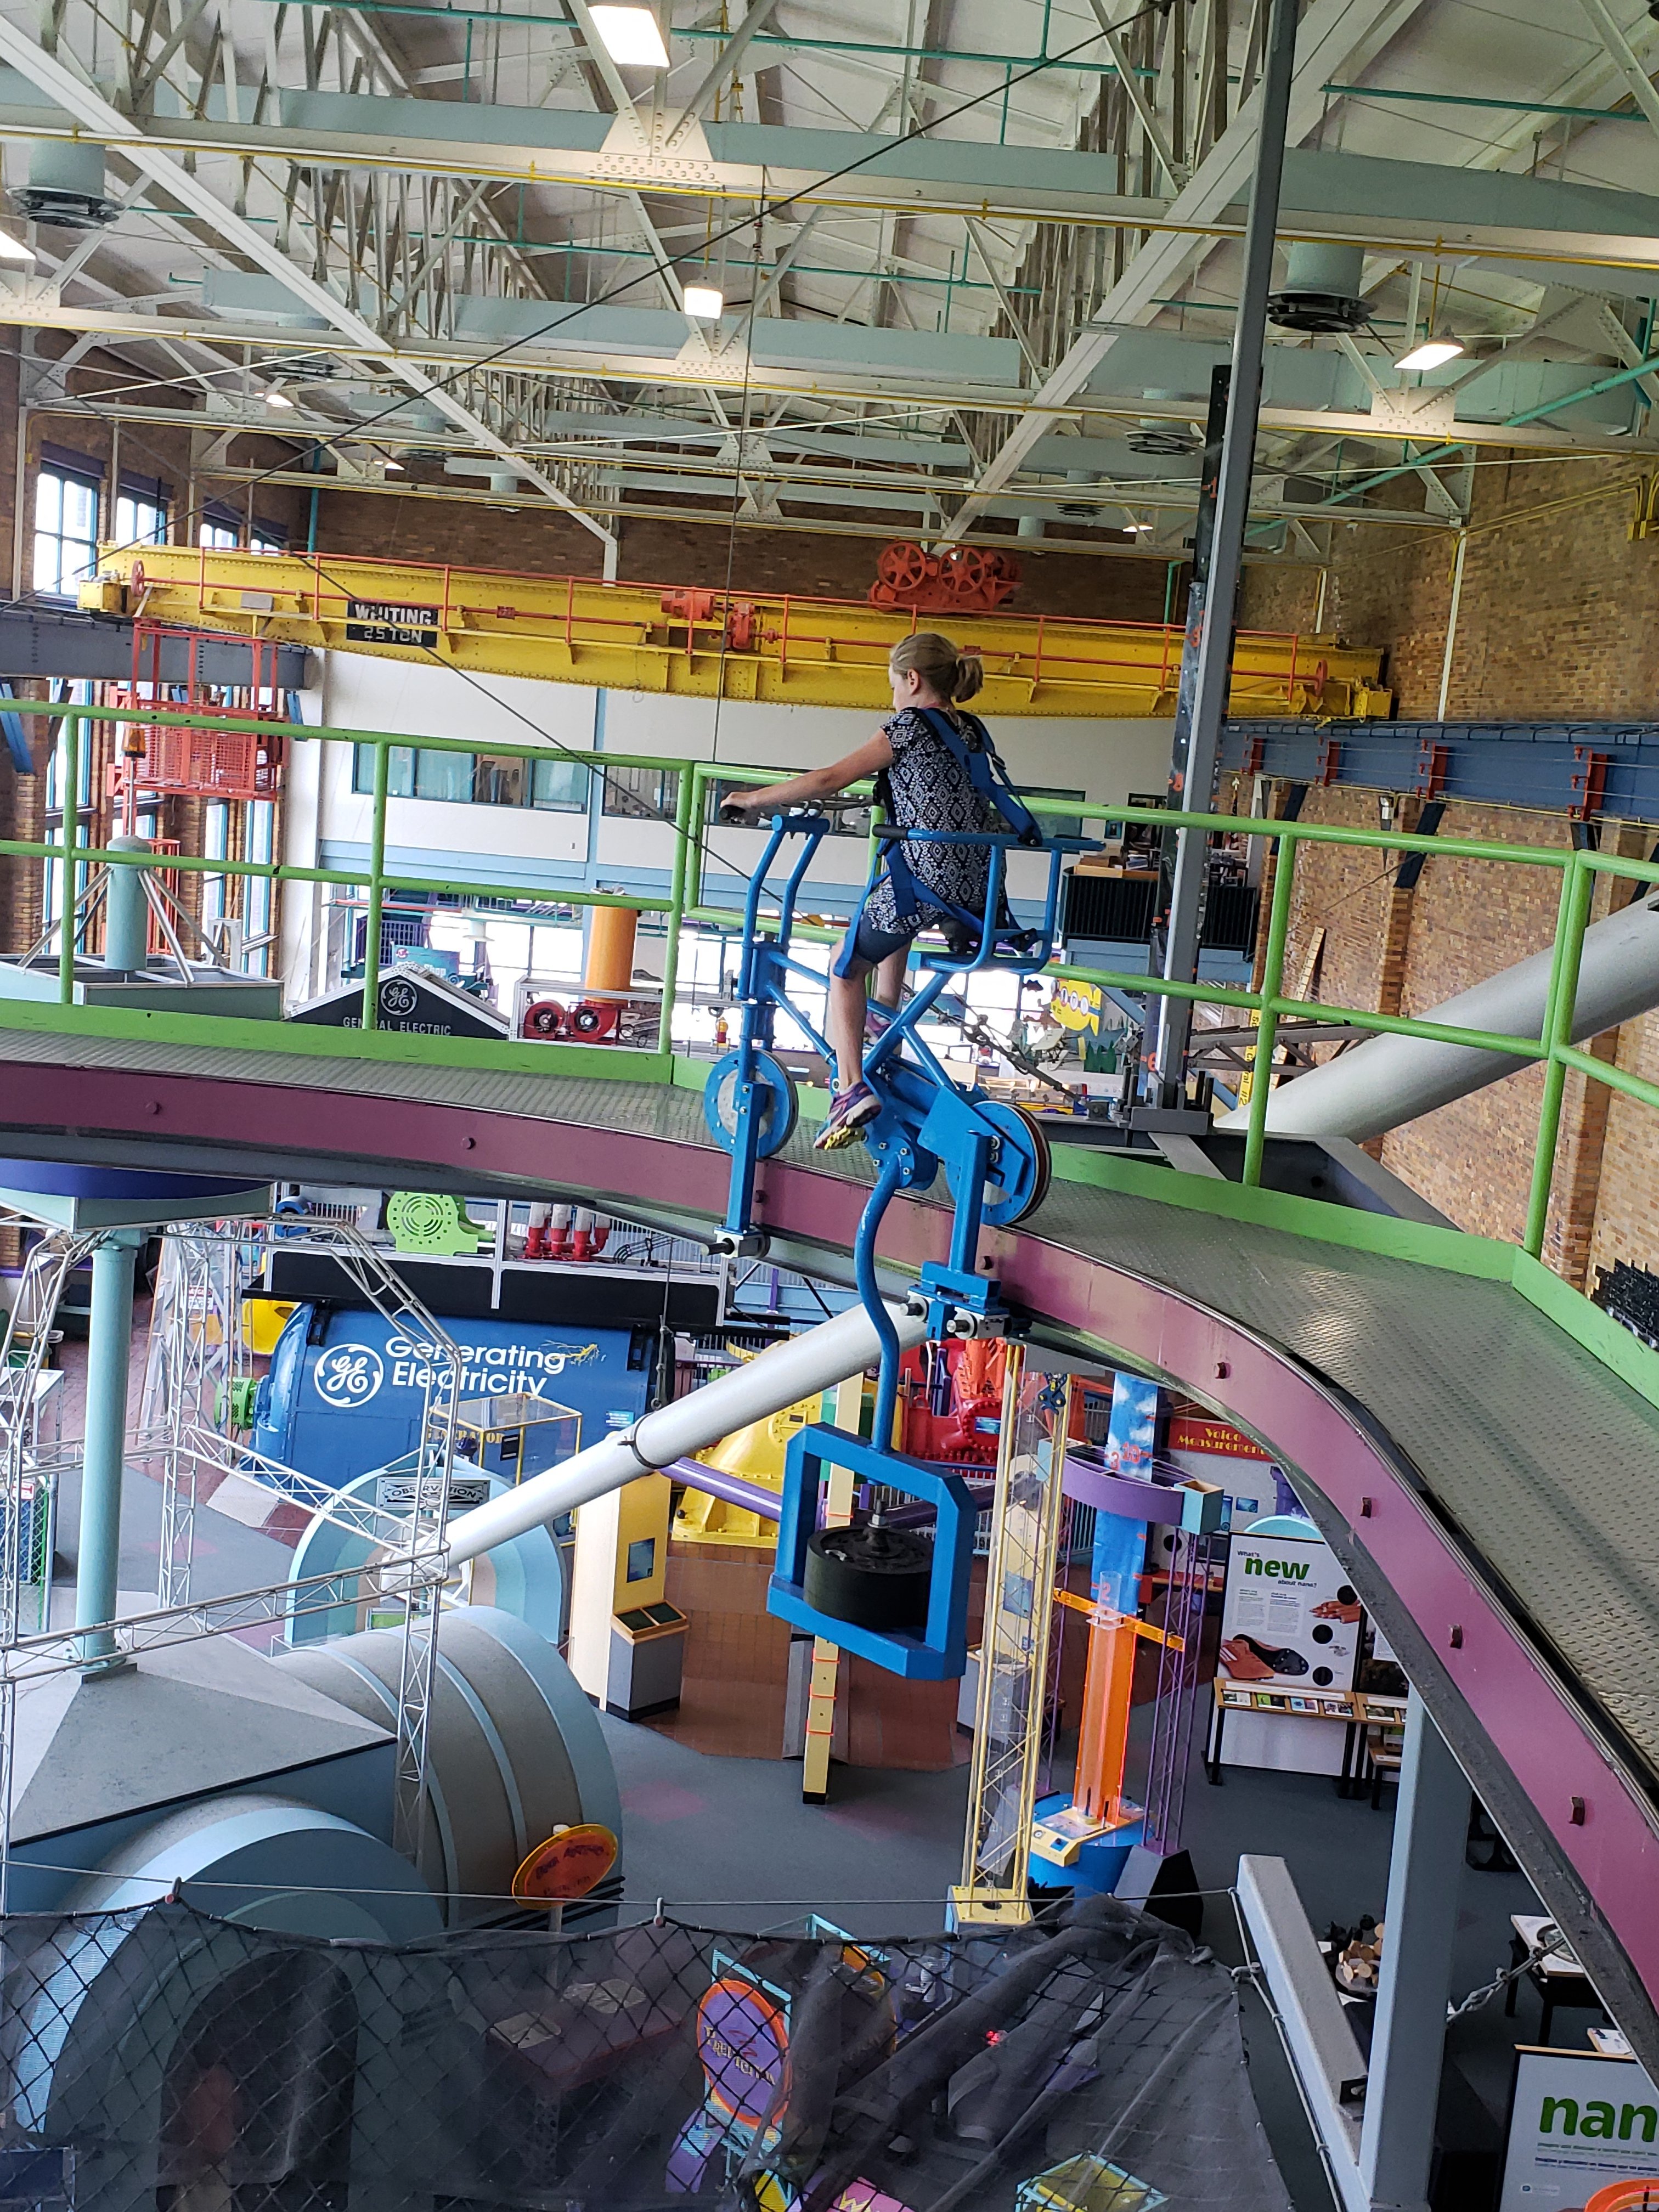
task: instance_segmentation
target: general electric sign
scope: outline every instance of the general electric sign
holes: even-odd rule
[[[435,1344],[395,1333],[387,1335],[383,1353],[368,1345],[350,1340],[329,1346],[315,1361],[311,1379],[317,1395],[331,1408],[351,1410],[370,1404],[387,1382],[393,1389],[424,1390],[444,1386],[447,1364],[437,1362]],[[554,1397],[550,1384],[559,1376],[600,1360],[599,1344],[540,1343],[510,1340],[488,1344],[457,1343],[462,1365],[459,1395],[468,1396],[514,1393],[542,1397]]]
[[[328,1405],[337,1409],[352,1409],[369,1402],[378,1393],[385,1378],[385,1366],[380,1353],[369,1346],[347,1341],[328,1348],[316,1364],[313,1379],[318,1395]]]

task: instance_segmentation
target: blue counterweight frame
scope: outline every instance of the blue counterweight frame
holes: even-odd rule
[[[1017,1109],[955,1081],[918,1032],[952,978],[995,968],[1028,975],[1052,957],[1066,854],[1097,848],[1082,837],[1044,840],[1048,878],[1040,922],[1030,927],[1006,917],[1004,893],[1008,851],[1027,842],[1011,833],[916,830],[883,825],[877,841],[981,846],[988,850],[987,892],[975,943],[963,951],[918,945],[915,957],[926,978],[865,1051],[863,1073],[880,1107],[860,1131],[878,1171],[854,1239],[856,1285],[881,1347],[871,1444],[821,1426],[799,1432],[787,1455],[777,1562],[768,1610],[908,1679],[945,1679],[965,1668],[965,1601],[975,1516],[962,1480],[891,1450],[902,1347],[877,1281],[876,1243],[885,1211],[897,1191],[929,1189],[943,1165],[955,1201],[949,1259],[921,1270],[930,1339],[991,1325],[1000,1313],[1000,1286],[976,1271],[981,1229],[1018,1222],[1041,1201],[1048,1176],[1047,1145],[1036,1123]],[[787,1141],[797,1119],[793,1082],[770,1051],[780,1008],[827,1060],[831,1047],[789,999],[789,978],[823,981],[789,953],[797,894],[814,854],[832,825],[825,813],[778,814],[744,904],[739,1042],[711,1069],[704,1093],[708,1126],[733,1158],[725,1228],[738,1249],[752,1249],[755,1171]],[[938,1505],[928,1629],[922,1638],[865,1631],[811,1608],[803,1593],[806,1547],[817,1523],[820,1468],[827,1461]],[[782,885],[772,933],[762,934],[759,902],[786,837],[802,842]]]
[[[958,1677],[965,1671],[967,1607],[977,1504],[963,1476],[821,1424],[799,1430],[787,1446],[776,1565],[769,1586],[768,1612],[908,1680],[937,1680]],[[804,1587],[808,1547],[816,1528],[823,1470],[830,1465],[848,1469],[861,1480],[900,1490],[935,1508],[934,1560],[924,1634],[872,1631],[822,1613],[806,1601]]]

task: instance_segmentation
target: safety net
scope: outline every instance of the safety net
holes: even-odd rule
[[[1023,1929],[891,1942],[719,1933],[669,1920],[560,1934],[541,1928],[454,1934],[397,1946],[283,1934],[212,1917],[175,1901],[106,1915],[13,1917],[3,1925],[6,2100],[0,2203],[118,2212],[392,2212],[521,2206],[544,2212],[663,2212],[686,2201],[761,2212],[1150,2212],[1153,2207],[1289,2212],[1249,2088],[1234,1978],[1182,1933],[1110,1900],[1093,1900]]]

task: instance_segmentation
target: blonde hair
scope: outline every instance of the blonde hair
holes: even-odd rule
[[[973,698],[982,688],[984,672],[979,654],[963,652],[951,639],[936,632],[917,632],[896,641],[890,654],[890,668],[896,676],[914,672],[947,702],[960,702]]]

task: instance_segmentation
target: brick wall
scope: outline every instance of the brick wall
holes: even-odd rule
[[[329,491],[319,496],[318,544],[322,553],[428,561],[558,574],[599,575],[603,548],[594,534],[557,509],[465,505],[401,495]],[[705,521],[622,520],[619,574],[623,580],[718,589],[732,588],[862,599],[874,580],[880,539],[732,526],[722,513]],[[1016,549],[1023,580],[1009,605],[1016,611],[1110,619],[1160,621],[1164,614],[1166,563],[1121,554],[1042,553],[1022,544]]]
[[[1659,541],[1632,541],[1627,531],[1635,471],[1616,461],[1538,464],[1486,452],[1477,467],[1448,702],[1449,719],[1566,717],[1659,719],[1659,636],[1638,616],[1659,586]],[[1296,979],[1313,930],[1324,927],[1321,996],[1386,1008],[1385,971],[1395,967],[1400,1012],[1419,1012],[1552,941],[1559,881],[1554,873],[1431,860],[1408,899],[1364,884],[1360,859],[1307,854],[1300,864],[1288,972]],[[1544,1256],[1566,1277],[1587,1287],[1615,1257],[1659,1268],[1659,1115],[1575,1074],[1567,1080]],[[1439,698],[1454,549],[1450,534],[1367,526],[1338,534],[1326,587],[1324,626],[1345,637],[1385,643],[1401,716],[1432,715]],[[1543,1077],[1534,1066],[1389,1134],[1380,1147],[1386,1163],[1465,1227],[1516,1237],[1524,1220]],[[1319,581],[1316,569],[1255,568],[1246,574],[1244,618],[1279,627],[1312,625]],[[1442,833],[1562,846],[1571,834],[1568,820],[1505,807],[1451,806]],[[1595,1042],[1596,1054],[1659,1080],[1659,1017],[1644,1018]],[[1374,794],[1310,792],[1304,818],[1376,822]],[[1653,829],[1606,823],[1602,846],[1645,858],[1655,846]],[[1603,882],[1593,912],[1608,912],[1613,887]]]
[[[1623,461],[1535,459],[1483,448],[1477,465],[1448,708],[1449,718],[1654,715],[1659,713],[1659,632],[1641,617],[1659,586],[1659,538],[1632,542],[1627,529],[1637,472]],[[1401,716],[1432,715],[1437,704],[1451,586],[1452,532],[1370,523],[1337,532],[1326,592],[1325,628],[1358,642],[1384,642]],[[1247,569],[1241,618],[1261,627],[1310,627],[1319,585],[1316,568],[1258,566]]]

